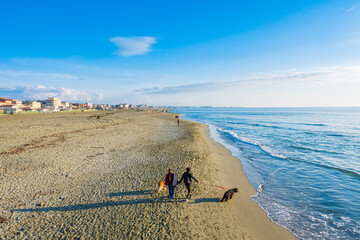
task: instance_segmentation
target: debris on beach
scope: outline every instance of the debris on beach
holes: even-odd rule
[[[5,223],[9,220],[5,217],[0,216],[0,223]]]
[[[94,118],[99,119],[103,116],[99,115],[92,115],[94,116],[90,116],[90,118]]]

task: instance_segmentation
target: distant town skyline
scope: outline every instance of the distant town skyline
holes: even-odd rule
[[[179,2],[163,1],[71,1],[51,2],[42,0],[34,2],[5,0],[0,3],[1,36],[0,41],[0,97],[23,100],[56,97],[66,101],[117,104],[122,103],[145,104],[161,106],[214,106],[243,107],[355,107],[360,105],[360,0],[276,1],[258,1],[254,2],[236,1],[183,1]]]

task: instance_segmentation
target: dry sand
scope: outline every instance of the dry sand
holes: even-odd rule
[[[207,126],[183,120],[178,127],[173,114],[153,112],[87,112],[77,113],[25,115],[0,115],[0,223],[0,239],[189,239],[296,239],[287,230],[271,222],[257,204],[248,198],[256,192],[242,171],[240,161],[230,155],[229,151],[209,138]],[[159,194],[155,192],[158,181],[163,179],[169,166],[180,176],[188,165],[192,167],[193,175],[207,184],[195,184],[192,201],[185,202],[186,190],[184,184],[177,186],[175,202],[169,202],[166,190]],[[219,203],[225,190],[211,186],[239,187],[240,192],[228,203]]]

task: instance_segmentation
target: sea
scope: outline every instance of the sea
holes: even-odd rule
[[[300,239],[360,239],[360,108],[243,108],[185,107],[183,108],[174,108],[173,112],[184,114],[180,118],[203,123],[209,126],[211,137],[226,147],[241,161],[243,169],[252,185],[258,192],[250,198],[254,201],[264,210],[272,221],[288,229]]]

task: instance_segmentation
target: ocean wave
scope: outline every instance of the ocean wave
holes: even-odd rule
[[[288,159],[282,154],[277,152],[267,145],[264,144],[259,141],[255,140],[245,137],[240,136],[237,134],[231,131],[226,130],[219,128],[217,128],[218,131],[226,134],[232,139],[236,141],[238,141],[256,146],[263,150],[266,153],[274,157],[284,159]]]
[[[316,152],[324,153],[337,154],[341,154],[341,153],[333,151],[326,150],[320,149],[316,149],[308,147],[298,146],[292,145],[289,147],[296,149],[309,151]]]
[[[295,162],[299,162],[316,166],[322,168],[334,170],[344,173],[357,179],[360,179],[360,175],[356,172],[351,170],[345,169],[335,166],[327,165],[319,163],[301,160],[293,158],[289,158],[280,153],[277,152],[270,147],[264,144],[259,141],[251,139],[246,137],[240,136],[237,134],[231,131],[222,129],[221,128],[217,128],[218,131],[222,133],[227,134],[231,139],[256,146],[258,147],[266,153],[272,156],[283,160],[288,159]],[[339,153],[333,152],[337,154]],[[314,149],[309,149],[312,150]]]
[[[291,161],[297,162],[304,163],[326,169],[335,170],[346,174],[357,179],[360,179],[360,174],[355,171],[356,170],[351,170],[342,168],[335,166],[326,165],[319,163],[307,161],[295,159],[293,158],[287,158]]]
[[[320,124],[306,123],[294,123],[298,125],[314,126],[328,126],[325,124]]]
[[[295,129],[284,127],[273,125],[267,125],[263,124],[253,123],[254,124],[250,124],[248,125],[255,126],[270,128],[278,129],[291,130],[298,130],[296,129]]]
[[[328,134],[324,134],[328,136],[339,137],[348,137],[346,135],[334,133],[330,133]]]

